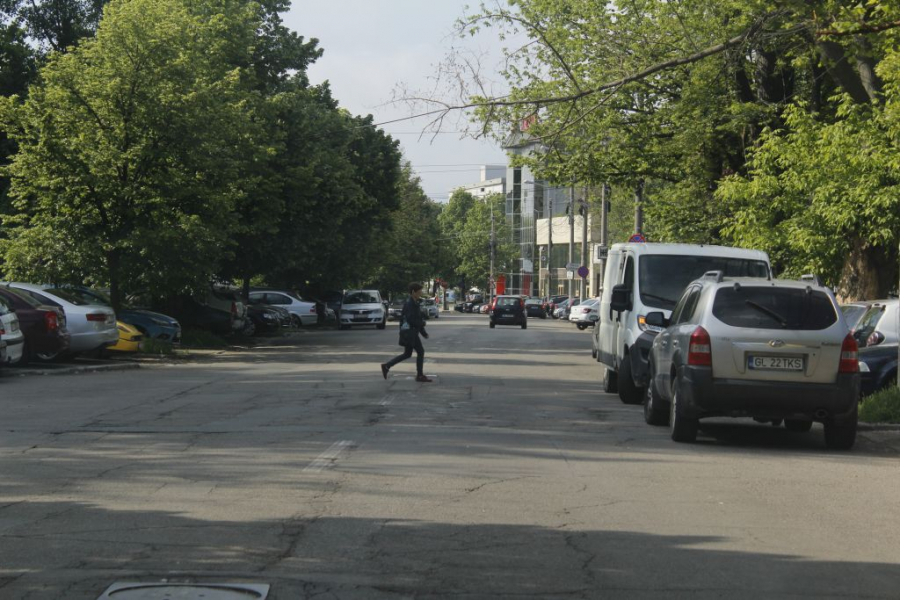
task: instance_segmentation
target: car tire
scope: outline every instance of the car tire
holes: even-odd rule
[[[670,404],[670,410],[669,421],[671,436],[671,440],[682,443],[692,443],[696,441],[699,423],[698,419],[685,416],[679,401],[680,392],[679,391],[680,386],[677,379],[673,386],[672,400]]]
[[[665,426],[669,424],[669,409],[661,399],[655,389],[652,376],[651,380],[646,389],[643,404],[643,409],[644,419],[647,424],[657,426]]]
[[[300,317],[292,314],[291,317],[291,326],[298,329],[302,327],[302,321]]]
[[[847,450],[851,449],[855,442],[857,430],[858,414],[858,405],[855,405],[851,416],[844,423],[837,423],[833,421],[824,422],[824,430],[825,444],[828,449],[837,450]]]
[[[382,321],[382,322],[376,325],[376,328],[380,330],[384,330],[386,327],[386,321]]]
[[[632,376],[631,361],[630,357],[626,355],[620,366],[618,377],[618,392],[620,399],[624,404],[634,405],[643,403],[643,389],[635,385]]]
[[[784,426],[788,431],[802,433],[810,431],[813,424],[812,420],[804,420],[786,419],[784,422]]]
[[[578,322],[577,327],[580,331],[584,331],[587,327],[587,325],[585,324],[579,323]]]
[[[610,368],[606,365],[601,363],[602,374],[601,377],[601,386],[604,393],[616,393],[618,388],[618,374],[610,370]],[[598,355],[598,363],[599,361],[599,353]]]

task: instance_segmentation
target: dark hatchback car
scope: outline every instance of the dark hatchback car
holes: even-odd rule
[[[535,317],[545,319],[547,318],[547,314],[540,299],[536,298],[530,298],[525,300],[525,309],[527,317]]]
[[[860,348],[858,352],[858,357],[860,365],[860,379],[861,395],[865,396],[897,384],[898,354],[898,344],[887,344]]]
[[[523,329],[527,329],[527,319],[525,311],[525,304],[521,297],[517,296],[497,296],[494,301],[493,308],[490,312],[490,328],[494,328],[497,324],[504,325],[519,325]]]
[[[25,341],[22,364],[35,358],[49,361],[65,353],[70,345],[70,335],[66,329],[66,320],[65,313],[61,308],[43,305],[30,296],[7,286],[0,286],[0,301],[16,313]]]

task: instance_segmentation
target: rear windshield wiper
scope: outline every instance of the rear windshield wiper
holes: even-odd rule
[[[745,303],[749,306],[758,310],[778,321],[782,328],[787,328],[788,324],[787,320],[781,315],[775,311],[769,308],[759,304],[754,301],[750,300],[746,300]]]

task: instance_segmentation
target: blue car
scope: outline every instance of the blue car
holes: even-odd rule
[[[898,344],[886,344],[860,348],[858,352],[858,358],[860,365],[860,373],[861,395],[865,396],[897,383],[898,353]]]
[[[181,341],[181,326],[176,319],[160,313],[138,308],[131,307],[124,304],[116,313],[116,319],[130,325],[141,331],[145,338],[157,340],[175,345],[179,345]],[[111,306],[111,300],[104,292],[86,287],[80,286],[58,286],[65,288],[79,295],[89,302]],[[47,286],[47,289],[51,289],[56,286]]]

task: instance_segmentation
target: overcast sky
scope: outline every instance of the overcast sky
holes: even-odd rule
[[[501,58],[501,43],[488,35],[462,40],[452,35],[454,21],[465,14],[465,5],[478,5],[475,0],[293,0],[292,9],[284,15],[284,24],[306,38],[317,38],[324,54],[311,68],[309,74],[313,84],[329,80],[334,95],[341,106],[358,115],[372,114],[378,123],[411,115],[408,107],[389,104],[396,86],[402,82],[415,89],[429,88],[437,66],[452,47],[463,47],[480,54],[488,53],[482,64],[494,74]],[[426,134],[420,141],[419,135],[428,122],[424,118],[385,125],[383,129],[401,142],[402,151],[422,179],[423,190],[435,200],[446,201],[450,191],[458,186],[479,181],[481,164],[507,164],[504,152],[493,142],[461,139],[455,120],[447,121],[444,128],[447,132],[435,137]]]

